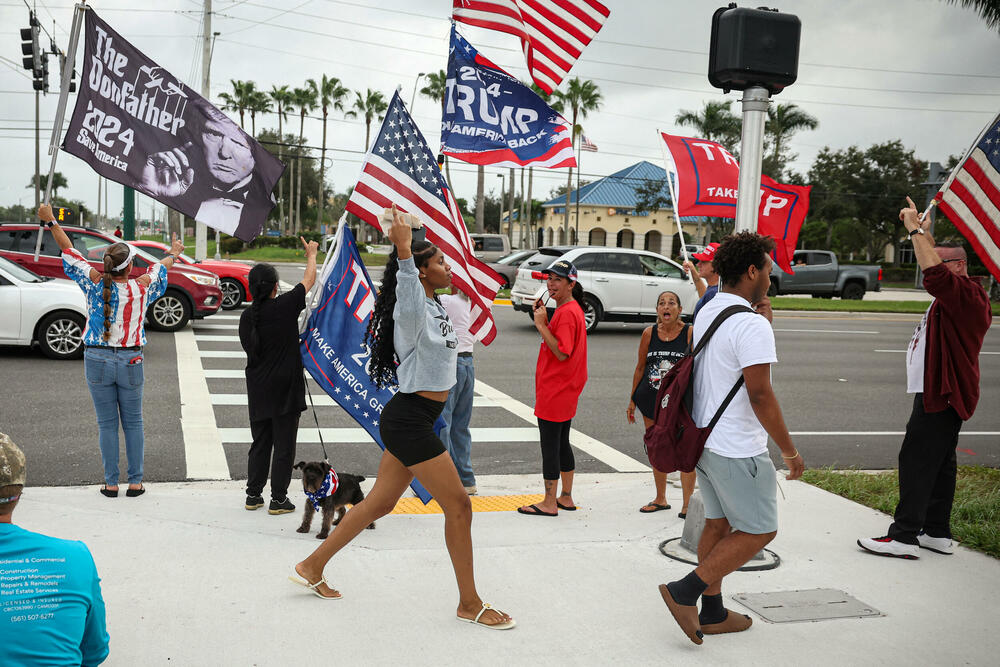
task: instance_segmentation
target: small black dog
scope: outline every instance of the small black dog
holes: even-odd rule
[[[359,484],[364,481],[366,477],[344,473],[336,473],[339,483],[335,491],[319,500],[323,515],[321,528],[316,539],[325,539],[329,534],[330,528],[338,524],[346,512],[346,505],[356,505],[365,498]],[[317,493],[322,486],[327,475],[332,469],[327,462],[309,462],[299,461],[293,469],[302,469],[303,490],[308,493]],[[304,511],[302,523],[296,530],[300,533],[309,533],[313,516],[316,510],[307,495],[307,500],[304,504]],[[374,529],[375,525],[373,521],[367,528]],[[338,515],[334,521],[334,512]]]

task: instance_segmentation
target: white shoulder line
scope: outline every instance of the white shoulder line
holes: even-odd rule
[[[190,479],[217,479],[230,480],[231,476],[216,421],[212,403],[200,358],[205,354],[199,352],[193,331],[188,327],[173,333],[177,357],[178,383],[181,406],[181,422],[185,453],[186,477]]]
[[[618,472],[650,472],[650,467],[611,447],[575,429],[570,429],[570,443]],[[475,391],[482,396],[490,399],[496,404],[532,424],[538,424],[531,407],[476,379],[475,386]]]

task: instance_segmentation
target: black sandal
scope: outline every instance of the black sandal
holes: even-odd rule
[[[102,495],[111,498],[117,498],[119,491],[117,490],[111,490],[107,488],[107,484],[99,490]]]
[[[140,496],[146,492],[144,488],[141,484],[139,489],[135,489],[129,488],[126,492],[126,497],[136,497]]]

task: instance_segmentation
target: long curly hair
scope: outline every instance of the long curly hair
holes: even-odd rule
[[[398,384],[396,373],[398,361],[394,346],[394,324],[393,313],[396,302],[397,275],[399,266],[397,250],[393,248],[386,266],[381,285],[363,342],[371,354],[368,373],[373,382],[380,388]],[[438,250],[437,246],[425,240],[411,242],[411,251],[415,265],[419,269],[425,266]]]
[[[248,275],[248,280],[252,301],[250,308],[250,325],[249,336],[250,348],[255,354],[259,351],[261,342],[258,333],[260,310],[263,303],[270,298],[273,291],[278,282],[278,275],[276,270],[272,265],[265,263],[253,265]]]
[[[102,288],[102,297],[104,302],[103,311],[104,319],[102,341],[110,342],[111,318],[111,290],[112,278],[126,275],[129,269],[128,265],[120,270],[116,271],[112,269],[126,260],[131,252],[128,245],[122,242],[118,242],[107,247],[103,256]]]

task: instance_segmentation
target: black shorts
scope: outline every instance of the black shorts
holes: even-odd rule
[[[445,403],[432,400],[414,393],[396,393],[383,409],[379,425],[380,434],[386,449],[408,467],[431,459],[445,452],[445,447],[433,430],[434,423],[443,411]]]
[[[644,417],[650,419],[654,419],[656,399],[658,392],[650,387],[645,379],[643,379],[631,397],[636,406]]]

